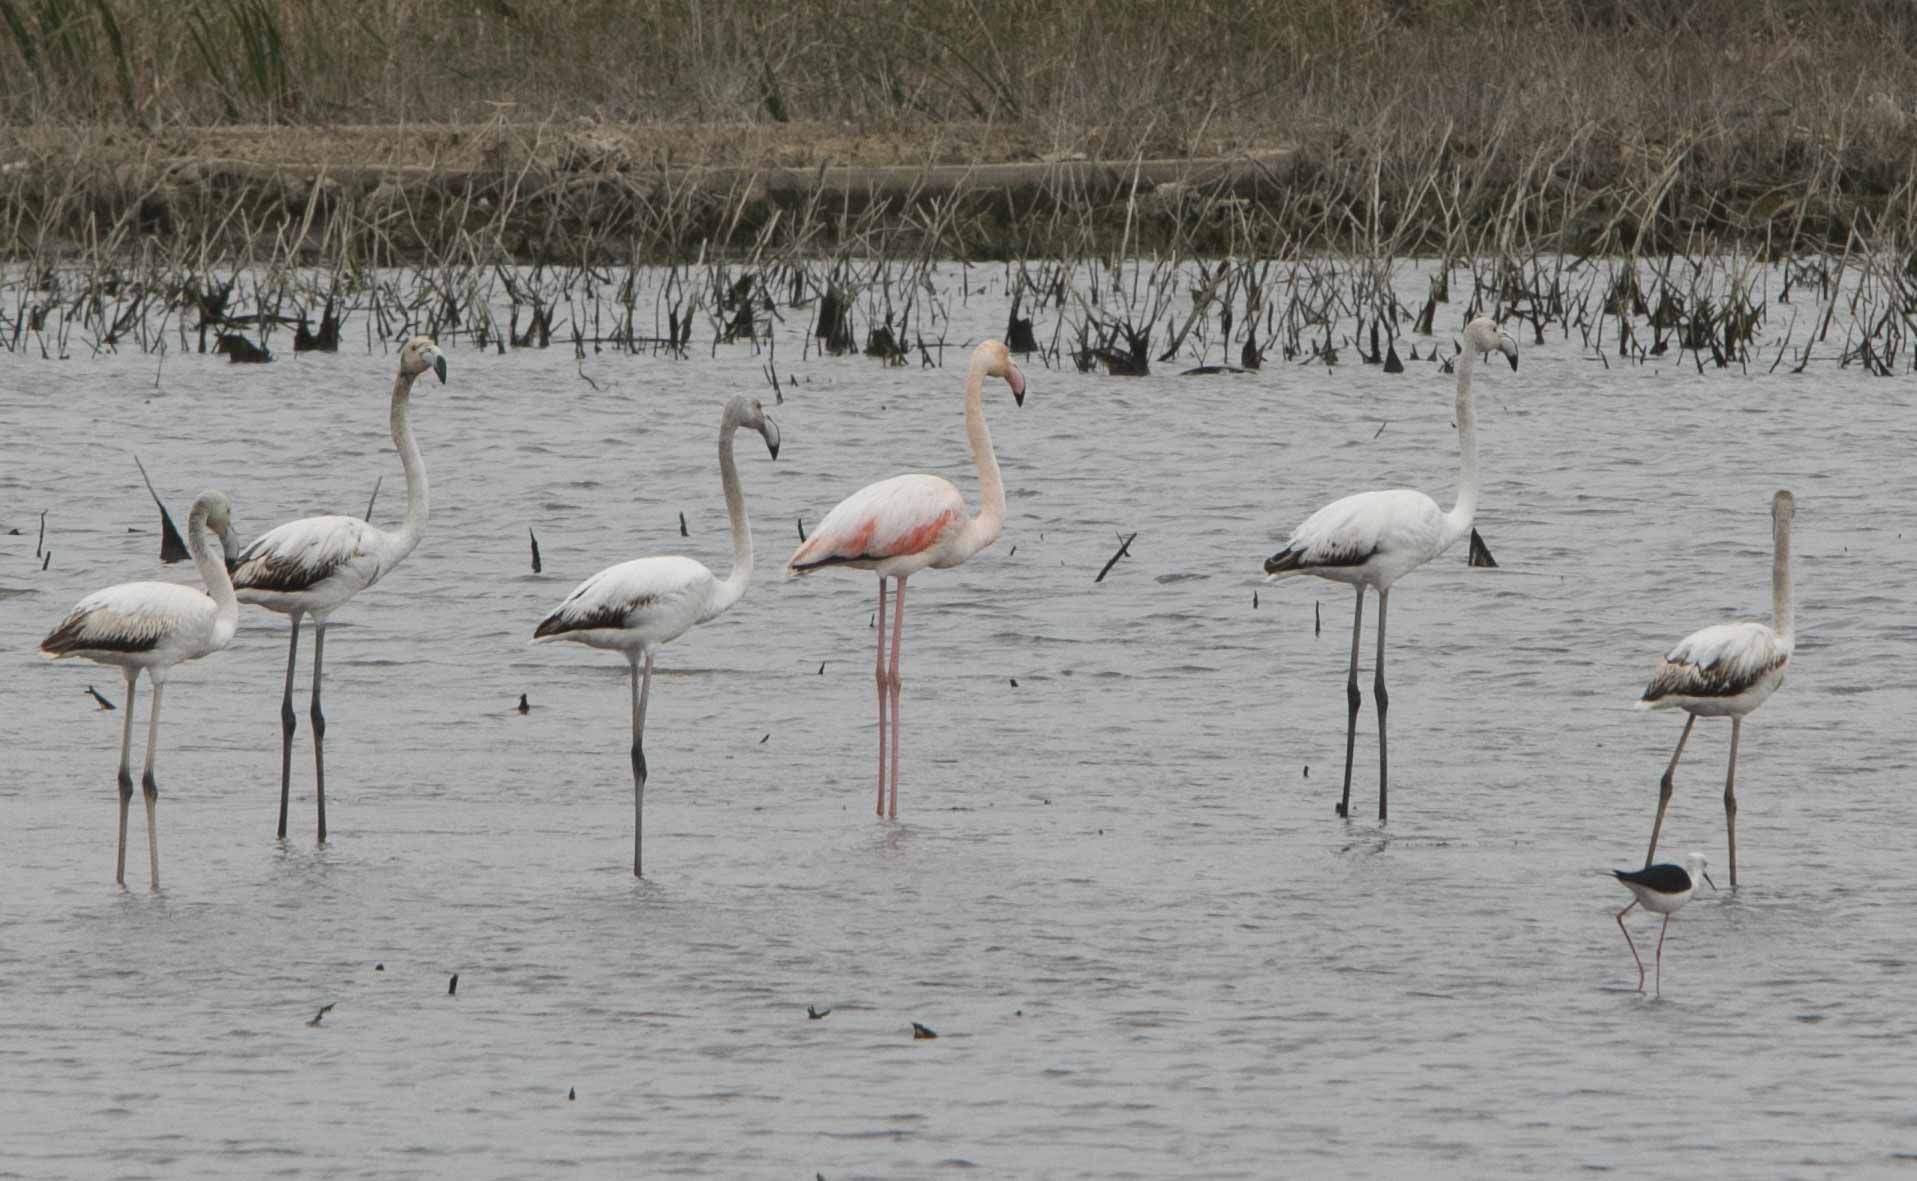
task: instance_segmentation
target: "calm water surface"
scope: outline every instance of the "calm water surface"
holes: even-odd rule
[[[914,578],[906,637],[901,820],[875,821],[870,576],[779,577],[797,531],[859,485],[903,470],[937,471],[975,495],[961,423],[962,350],[937,372],[799,357],[797,337],[781,342],[783,455],[739,449],[759,550],[758,579],[737,609],[665,650],[650,712],[647,881],[632,880],[624,662],[586,649],[529,646],[532,625],[581,578],[619,559],[666,552],[729,559],[713,442],[724,397],[764,389],[760,355],[587,359],[583,382],[567,352],[452,350],[451,380],[414,398],[434,499],[428,537],[399,571],[337,615],[326,662],[331,843],[316,848],[303,688],[291,840],[274,843],[284,620],[248,607],[232,647],[171,679],[159,761],[164,894],[112,889],[116,714],[95,711],[83,689],[123,692],[112,670],[41,662],[33,646],[81,594],[160,572],[136,450],[179,515],[204,486],[229,491],[243,535],[310,511],[357,511],[383,473],[377,521],[396,523],[404,498],[385,423],[393,355],[288,356],[262,369],[196,356],[5,360],[0,387],[0,535],[0,669],[0,1176],[522,1176],[641,1163],[648,1175],[1113,1177],[1633,1172],[1837,1177],[1892,1170],[1917,1156],[1917,869],[1911,865],[1917,467],[1910,462],[1911,387],[1825,366],[1791,377],[1599,365],[1562,340],[1526,348],[1521,372],[1480,370],[1481,528],[1503,569],[1468,570],[1462,547],[1402,583],[1391,616],[1392,823],[1375,824],[1375,716],[1366,702],[1351,823],[1336,819],[1350,592],[1325,583],[1262,584],[1258,565],[1312,508],[1349,491],[1408,484],[1449,502],[1456,470],[1450,379],[1424,363],[1397,377],[1358,364],[1138,383],[1030,368],[1026,407],[986,394],[1012,506],[1005,536],[961,570]],[[1702,894],[1672,923],[1662,1000],[1643,997],[1611,914],[1629,898],[1602,871],[1639,858],[1679,718],[1629,709],[1661,650],[1699,625],[1768,612],[1769,498],[1796,492],[1799,649],[1787,687],[1746,726],[1741,762],[1741,891]],[[1724,723],[1701,724],[1681,769],[1665,848],[1723,854]],[[1002,297],[958,309],[966,343],[1003,326]],[[1093,585],[1120,532],[1138,532],[1130,557]],[[546,572],[529,573],[526,528],[538,530]],[[32,557],[42,507],[51,568]]]

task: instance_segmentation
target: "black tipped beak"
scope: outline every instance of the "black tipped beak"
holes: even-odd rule
[[[1716,892],[1717,888],[1707,871],[1702,875],[1707,883],[1711,885],[1712,889]]]
[[[1274,556],[1266,559],[1263,565],[1264,572],[1268,575],[1277,573],[1280,567],[1280,560],[1278,556]]]
[[[437,355],[434,360],[434,370],[441,384],[445,383],[447,376],[447,362],[443,355]]]
[[[1025,379],[1017,367],[1008,363],[1005,380],[1010,388],[1015,400],[1015,404],[1022,407],[1025,397]]]
[[[1515,372],[1518,368],[1518,355],[1514,353],[1506,354],[1511,370]]]
[[[762,433],[766,441],[771,458],[776,461],[780,452],[781,435],[776,423],[768,416],[763,416],[763,426]]]

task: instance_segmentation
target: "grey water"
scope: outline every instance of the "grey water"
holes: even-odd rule
[[[112,888],[117,713],[97,711],[85,686],[122,698],[113,670],[40,660],[34,645],[83,593],[164,572],[136,452],[179,517],[202,488],[228,491],[243,535],[311,511],[359,512],[383,475],[375,521],[395,525],[405,499],[386,424],[393,351],[360,347],[249,368],[199,354],[8,357],[0,367],[0,1093],[0,1176],[531,1176],[568,1171],[716,1177],[1456,1175],[1572,1172],[1853,1177],[1917,1160],[1917,867],[1911,863],[1917,470],[1910,461],[1911,385],[1821,363],[1799,374],[1604,363],[1557,335],[1477,377],[1482,533],[1502,567],[1469,569],[1463,545],[1399,584],[1390,615],[1391,822],[1378,825],[1369,604],[1352,820],[1337,819],[1351,592],[1308,580],[1266,586],[1259,565],[1312,509],[1352,490],[1416,486],[1448,506],[1457,471],[1449,375],[1274,362],[1256,375],[1126,381],[1030,365],[1022,410],[994,383],[985,400],[1011,500],[1004,537],[961,569],[913,578],[905,636],[900,820],[876,819],[871,576],[781,577],[798,529],[867,481],[922,469],[976,491],[960,419],[964,347],[1003,328],[1007,298],[992,283],[954,310],[942,369],[802,355],[803,316],[780,339],[781,405],[747,345],[668,357],[451,348],[451,379],[414,396],[434,515],[419,550],[335,617],[326,660],[329,844],[316,847],[303,650],[291,835],[274,842],[284,620],[248,607],[231,648],[172,674],[158,752],[163,893],[148,895],[137,801],[126,894]],[[1745,725],[1739,779],[1740,889],[1723,872],[1726,723],[1700,723],[1680,770],[1663,848],[1707,851],[1717,880],[1670,923],[1660,999],[1644,993],[1612,915],[1630,899],[1604,871],[1639,863],[1679,717],[1630,709],[1660,652],[1697,626],[1769,613],[1769,495],[1795,492],[1799,645],[1786,686]],[[529,641],[534,623],[587,574],[636,555],[683,552],[722,569],[731,556],[714,454],[720,404],[757,391],[784,431],[780,459],[739,447],[759,563],[741,604],[662,651],[649,717],[646,880],[632,879],[627,693],[618,657]],[[1130,532],[1130,556],[1092,578]],[[1648,963],[1658,928],[1633,925]],[[33,556],[42,508],[49,565]]]

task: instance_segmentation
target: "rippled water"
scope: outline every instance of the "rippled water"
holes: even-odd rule
[[[313,510],[356,511],[384,473],[378,519],[393,524],[404,500],[385,425],[391,355],[291,356],[261,369],[195,356],[7,361],[0,385],[0,535],[0,663],[0,1175],[530,1175],[638,1164],[647,1175],[914,1176],[958,1168],[1056,1176],[1563,1173],[1574,1169],[1855,1176],[1917,1155],[1910,709],[1915,703],[1910,386],[1824,366],[1797,377],[1602,366],[1555,340],[1480,378],[1481,528],[1503,569],[1467,569],[1462,548],[1401,583],[1391,618],[1393,821],[1372,823],[1376,752],[1367,700],[1350,824],[1335,818],[1350,594],[1327,583],[1262,584],[1258,564],[1311,508],[1348,491],[1405,483],[1451,499],[1450,379],[1424,363],[1397,377],[1358,364],[1138,383],[1030,368],[1027,406],[987,391],[1012,509],[1000,544],[958,571],[914,578],[906,638],[901,821],[875,821],[869,576],[779,577],[797,530],[865,481],[916,468],[974,487],[962,440],[959,352],[941,370],[887,369],[863,358],[790,362],[781,459],[741,447],[760,576],[737,609],[665,650],[649,723],[648,881],[632,880],[624,663],[603,653],[528,645],[532,625],[580,578],[619,559],[666,551],[727,560],[713,441],[724,396],[764,387],[757,355],[587,359],[582,381],[566,352],[453,352],[451,381],[415,397],[435,503],[429,535],[403,568],[337,615],[326,662],[331,843],[315,847],[303,689],[292,840],[273,842],[284,621],[248,607],[233,646],[171,680],[159,762],[164,894],[112,890],[116,714],[94,711],[84,686],[121,695],[112,670],[42,663],[32,648],[77,597],[155,571],[155,521],[129,454],[136,449],[179,514],[203,486],[230,492],[243,534]],[[1799,648],[1788,685],[1745,728],[1740,779],[1742,890],[1702,894],[1671,925],[1662,1001],[1641,996],[1611,914],[1629,898],[1601,872],[1639,857],[1679,718],[1629,709],[1659,652],[1695,626],[1768,612],[1769,495],[1796,492]],[[1665,848],[1723,854],[1724,723],[1702,724],[1681,767]],[[1002,297],[959,309],[960,332],[1002,327]],[[538,529],[546,573],[529,573],[526,528]],[[1119,531],[1139,537],[1098,586]],[[51,566],[32,557],[42,507]]]

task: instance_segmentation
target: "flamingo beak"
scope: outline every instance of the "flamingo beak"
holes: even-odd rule
[[[776,462],[780,448],[781,435],[776,423],[770,416],[761,415],[762,423],[761,432],[766,441],[771,456]]]
[[[1501,342],[1500,350],[1506,357],[1514,373],[1518,368],[1518,351],[1515,343],[1507,337]]]
[[[1005,379],[1013,394],[1016,404],[1022,407],[1025,394],[1025,379],[1016,365],[1008,361],[1006,366]]]
[[[433,368],[441,384],[445,384],[447,377],[447,362],[443,354],[436,353],[434,357]]]

